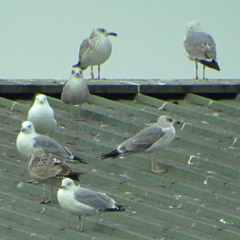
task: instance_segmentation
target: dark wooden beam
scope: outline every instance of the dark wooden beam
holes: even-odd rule
[[[109,79],[107,80],[86,80],[87,83],[92,94],[134,94],[138,93],[147,94],[170,94],[177,93],[175,94],[194,93],[240,93],[240,79],[236,79],[202,80],[164,80],[156,79],[151,80],[129,79]],[[0,94],[4,94],[8,93],[12,94],[27,93],[33,93],[60,94],[62,90],[63,85],[66,80],[60,79],[0,79]]]

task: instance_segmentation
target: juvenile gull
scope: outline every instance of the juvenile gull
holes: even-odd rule
[[[89,66],[91,66],[91,78],[94,79],[93,68],[94,65],[98,65],[98,79],[100,79],[100,65],[107,61],[111,54],[112,48],[111,42],[109,41],[108,36],[117,36],[117,34],[113,32],[108,32],[106,29],[102,28],[94,28],[90,36],[83,41],[80,47],[79,55],[79,59],[78,63],[73,66],[77,66],[79,67],[83,70],[87,68]]]
[[[82,159],[73,155],[67,147],[65,147],[61,146],[58,142],[51,138],[47,136],[41,135],[35,132],[35,129],[33,124],[29,121],[25,121],[23,122],[22,123],[22,127],[20,132],[17,137],[16,144],[18,152],[24,157],[28,159],[32,156],[33,151],[34,147],[41,146],[39,147],[43,148],[46,153],[50,153],[57,157],[58,157],[65,160],[66,161],[70,161],[76,160],[80,162],[81,163],[87,163]]]
[[[199,62],[204,65],[203,66],[203,79],[205,79],[205,66],[220,71],[219,65],[218,64],[216,60],[216,45],[211,35],[207,33],[201,31],[200,25],[198,21],[193,21],[188,24],[188,27],[186,37],[184,42],[184,46],[187,53],[189,59],[195,61],[196,71],[196,81],[198,78],[198,62]]]
[[[88,87],[85,81],[84,81],[82,72],[79,67],[74,67],[72,70],[70,78],[64,85],[63,89],[62,90],[61,99],[64,103],[74,105],[80,105],[80,108],[82,103],[87,102],[90,96]]]
[[[83,217],[96,214],[100,211],[124,211],[124,209],[121,205],[117,205],[115,201],[104,193],[97,192],[89,189],[80,187],[81,186],[76,186],[72,180],[68,178],[62,179],[62,184],[57,194],[57,198],[60,206],[66,211],[72,214],[79,216],[78,231],[83,232]]]
[[[50,106],[47,99],[47,96],[43,94],[37,94],[35,98],[34,104],[33,104],[28,113],[27,120],[32,122],[34,124],[36,132],[40,133],[41,134],[45,134],[47,133],[55,130],[57,126],[57,122],[55,118],[53,109]]]
[[[88,100],[90,96],[88,87],[86,83],[83,79],[83,75],[82,72],[79,67],[74,67],[72,70],[70,78],[64,85],[63,89],[62,90],[61,99],[64,103],[74,105],[80,105]]]
[[[53,185],[57,177],[58,178],[68,177],[74,180],[79,180],[79,175],[82,174],[78,172],[74,172],[65,164],[64,160],[56,156],[51,153],[48,153],[41,147],[38,146],[33,149],[33,152],[30,160],[28,166],[28,170],[30,175],[33,180],[39,183],[43,183],[43,194],[41,203],[49,203],[51,200],[51,196],[53,189]],[[45,193],[46,195],[45,182],[50,182],[51,184],[51,192],[48,199],[46,201]]]
[[[159,170],[155,169],[155,162],[154,153],[158,151],[162,148],[166,147],[174,140],[175,136],[175,131],[174,124],[179,122],[173,120],[170,116],[164,115],[159,117],[158,122],[142,130],[131,138],[126,140],[117,147],[117,149],[111,152],[101,155],[102,160],[103,159],[111,157],[115,157],[119,155],[126,154],[142,152],[152,153],[151,164],[151,171],[159,173],[166,171],[164,170]]]

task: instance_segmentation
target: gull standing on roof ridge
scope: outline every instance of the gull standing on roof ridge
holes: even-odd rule
[[[62,90],[61,99],[65,104],[78,105],[81,107],[81,104],[88,101],[90,96],[88,87],[85,81],[84,81],[82,72],[79,67],[73,67],[71,74],[70,79],[66,81],[64,85]]]
[[[79,60],[77,64],[72,67],[77,66],[81,68],[83,70],[87,68],[89,66],[91,66],[91,78],[94,79],[93,68],[93,66],[98,65],[98,79],[100,79],[100,65],[107,61],[111,54],[112,50],[112,45],[109,39],[108,40],[108,36],[117,36],[117,34],[113,32],[109,32],[104,28],[94,28],[90,36],[83,41],[80,47],[79,56]]]
[[[40,133],[41,134],[47,134],[47,133],[55,130],[57,126],[57,122],[55,118],[53,109],[51,107],[48,102],[47,97],[46,95],[42,94],[38,94],[35,96],[35,100],[33,104],[28,113],[27,120],[32,122],[34,125],[36,132]]]
[[[216,45],[214,40],[210,34],[206,33],[201,30],[200,23],[195,20],[189,23],[188,26],[186,37],[184,41],[184,46],[190,60],[195,61],[196,75],[195,79],[197,80],[198,78],[198,62],[202,64],[203,64],[203,81],[205,78],[205,66],[220,71],[219,65],[218,64],[216,60]]]
[[[105,154],[102,154],[101,157],[103,159],[111,157],[113,158],[120,155],[126,154],[143,152],[152,153],[151,164],[151,171],[157,173],[161,173],[167,171],[160,169],[155,169],[155,162],[154,153],[158,151],[162,148],[166,147],[174,140],[176,135],[174,125],[175,123],[179,123],[179,121],[176,121],[172,118],[166,115],[161,115],[156,123],[142,130],[131,138],[126,140],[117,147],[117,149]]]
[[[22,123],[22,127],[20,132],[17,137],[16,142],[17,149],[18,151],[21,155],[29,160],[32,155],[33,151],[34,148],[38,146],[44,149],[46,153],[50,153],[66,161],[71,162],[78,161],[81,163],[86,163],[84,160],[78,157],[73,155],[68,148],[61,145],[58,142],[51,138],[47,136],[41,135],[35,132],[35,129],[33,124],[29,121],[25,121],[23,122]]]
[[[53,190],[53,185],[57,178],[61,178],[68,177],[74,180],[79,181],[79,175],[82,173],[77,172],[73,172],[65,163],[63,159],[48,152],[48,154],[42,147],[38,146],[33,149],[33,152],[30,160],[28,166],[28,170],[31,177],[34,181],[31,181],[31,183],[35,182],[39,183],[43,183],[43,190],[42,201],[39,203],[48,203],[51,201],[51,197]],[[51,184],[51,191],[49,196],[47,200],[46,199],[46,193],[45,182],[50,182]]]
[[[115,201],[104,193],[97,192],[89,189],[80,187],[81,186],[76,186],[72,180],[68,178],[62,179],[62,184],[58,191],[57,196],[58,201],[60,206],[66,211],[74,215],[79,216],[78,231],[83,232],[83,217],[93,215],[101,211],[124,211],[123,206],[117,205]]]

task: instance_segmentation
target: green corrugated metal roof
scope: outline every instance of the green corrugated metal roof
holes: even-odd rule
[[[118,203],[128,207],[124,213],[107,213],[86,218],[84,232],[80,233],[74,230],[77,226],[77,217],[64,212],[59,206],[55,194],[51,203],[46,205],[42,205],[38,203],[42,193],[42,186],[28,184],[24,182],[30,179],[27,169],[27,163],[17,152],[15,142],[22,121],[26,120],[26,114],[33,101],[21,99],[15,101],[0,97],[0,136],[0,164],[1,168],[0,181],[0,196],[1,212],[0,231],[1,239],[129,239],[182,239],[186,240],[191,239],[231,240],[240,239],[240,205],[239,201],[240,193],[239,179],[240,155],[239,145],[240,133],[240,117],[239,96],[234,99],[216,100],[192,94],[187,94],[184,99],[165,100],[142,95],[138,95],[133,99],[112,100],[92,95],[88,104],[83,104],[80,114],[84,121],[71,121],[71,109],[77,118],[80,108],[63,104],[60,100],[48,97],[50,105],[54,108],[59,127],[50,136],[67,146],[77,155],[88,161],[88,165],[69,164],[73,170],[85,172],[81,180],[81,185],[98,191],[105,192],[115,199]],[[157,154],[157,166],[162,169],[167,169],[168,173],[160,174],[150,173],[150,155],[145,153],[126,156],[121,158],[101,160],[100,155],[114,149],[118,144],[158,118],[159,114],[167,114],[179,120],[184,120],[185,124],[177,127],[177,137],[171,145]],[[55,193],[59,187],[55,186]]]

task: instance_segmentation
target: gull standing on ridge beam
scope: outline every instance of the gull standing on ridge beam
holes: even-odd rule
[[[98,79],[100,79],[100,65],[107,61],[111,54],[112,48],[111,42],[109,41],[108,36],[117,36],[117,34],[113,32],[108,32],[106,29],[102,28],[94,28],[89,38],[85,39],[82,43],[80,47],[79,56],[79,60],[77,64],[72,67],[78,66],[83,70],[87,68],[89,66],[91,66],[91,78],[94,79],[93,68],[94,65],[98,65]]]
[[[113,158],[119,155],[126,154],[142,152],[152,153],[151,164],[151,171],[158,173],[164,172],[167,170],[159,170],[155,169],[155,162],[154,153],[158,151],[162,148],[166,147],[174,140],[176,135],[174,125],[176,123],[180,123],[179,121],[175,121],[170,116],[164,115],[159,117],[158,122],[142,130],[131,138],[126,140],[117,147],[117,149],[111,152],[101,155],[102,159],[113,157]]]
[[[43,183],[43,190],[42,201],[39,203],[48,203],[51,201],[51,197],[53,190],[53,185],[57,178],[61,178],[68,177],[74,180],[79,181],[79,175],[83,173],[75,172],[73,172],[65,163],[63,159],[56,156],[51,153],[47,153],[42,147],[38,146],[34,148],[31,158],[28,165],[28,170],[31,177],[34,181],[30,181],[28,182],[31,183],[36,183],[35,180],[38,183]],[[50,182],[51,184],[51,191],[49,196],[47,200],[46,199],[46,193],[45,182]]]
[[[32,122],[34,125],[36,132],[40,134],[47,134],[47,133],[55,130],[57,126],[57,122],[55,118],[53,109],[50,106],[47,99],[47,96],[43,94],[37,94],[35,98],[34,104],[33,104],[28,113],[27,120]]]
[[[203,66],[203,80],[205,80],[205,66],[220,71],[219,65],[218,64],[216,60],[216,45],[211,35],[207,33],[201,31],[200,24],[200,23],[195,20],[191,21],[188,25],[186,37],[184,42],[184,46],[187,53],[189,59],[195,61],[196,73],[196,81],[198,78],[198,62],[199,62],[204,65]]]
[[[72,214],[79,216],[78,231],[83,232],[83,217],[92,215],[96,214],[101,211],[116,211],[114,212],[124,211],[123,206],[117,205],[115,201],[104,193],[97,192],[89,189],[80,187],[81,186],[76,186],[72,180],[68,178],[62,179],[62,184],[57,194],[57,198],[60,206],[66,211]]]
[[[78,105],[81,107],[81,104],[88,101],[88,100],[90,96],[88,87],[85,81],[84,81],[82,72],[79,67],[74,67],[72,70],[71,75],[69,80],[65,82],[65,83],[62,90],[61,99],[65,104]]]
[[[50,153],[66,161],[73,162],[75,160],[85,164],[87,163],[82,159],[73,155],[67,147],[65,147],[61,146],[58,142],[51,138],[50,137],[38,134],[35,131],[34,125],[29,121],[25,121],[23,122],[22,123],[22,127],[20,132],[17,137],[16,142],[17,149],[20,154],[24,157],[28,159],[31,157],[33,152],[34,148],[38,146],[44,149],[46,153]]]

